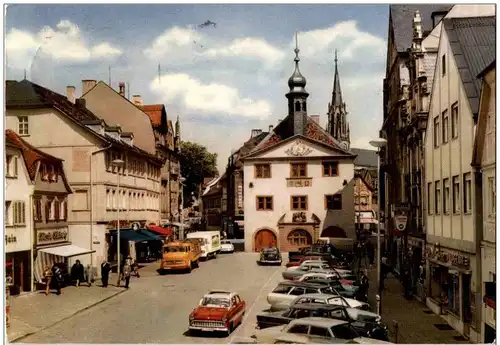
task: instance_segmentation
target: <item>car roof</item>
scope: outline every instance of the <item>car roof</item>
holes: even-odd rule
[[[338,305],[325,304],[311,303],[300,303],[302,304],[298,304],[291,306],[291,309],[313,310],[319,310],[317,309],[328,310],[332,310],[345,309],[345,307]]]
[[[324,284],[317,284],[312,282],[308,282],[290,281],[283,281],[278,284],[280,285],[290,286],[299,287],[304,287],[319,288],[323,288],[324,286]]]
[[[314,293],[312,294],[304,294],[300,296],[297,296],[297,299],[302,298],[308,298],[325,299],[337,298],[340,299],[345,299],[345,298],[339,295],[322,294],[318,293]],[[324,287],[324,285],[319,285],[322,287]]]
[[[335,319],[324,318],[318,317],[305,317],[307,318],[303,318],[292,320],[289,325],[300,324],[307,324],[315,326],[326,327],[331,327],[340,325],[344,324],[348,324],[348,322],[346,321]]]

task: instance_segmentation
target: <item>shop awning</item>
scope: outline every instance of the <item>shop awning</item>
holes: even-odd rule
[[[43,252],[49,254],[64,257],[71,257],[80,255],[93,253],[97,251],[87,249],[71,244],[69,245],[65,245],[56,247],[44,248],[38,250],[39,252]]]
[[[120,230],[120,240],[130,241],[135,242],[149,241],[152,240],[151,238],[145,235],[144,235],[137,231],[129,229],[125,229],[127,230]],[[111,230],[110,232],[112,236],[117,236],[117,231],[115,230]]]
[[[161,237],[146,229],[140,229],[136,231],[140,233],[140,234],[145,236],[149,238],[150,240],[161,241],[162,239]]]
[[[485,294],[483,297],[483,302],[488,306],[496,310],[496,282],[485,282],[484,284],[485,290]]]
[[[172,236],[173,234],[173,230],[169,228],[165,228],[155,225],[150,225],[149,227],[148,225],[148,230],[149,230],[155,233],[165,236]]]

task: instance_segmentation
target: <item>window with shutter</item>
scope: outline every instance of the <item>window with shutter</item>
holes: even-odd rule
[[[51,201],[47,199],[45,202],[45,222],[48,222],[50,218],[50,213]]]
[[[14,157],[14,176],[17,177],[18,175],[18,157]]]
[[[64,211],[64,220],[67,220],[68,218],[68,210],[67,201],[65,201],[64,204],[63,213]]]
[[[21,217],[20,221],[21,224],[25,224],[26,220],[25,213],[26,213],[25,206],[26,206],[24,202],[20,202],[21,208]]]
[[[54,202],[54,218],[57,222],[59,220],[60,216],[60,204],[59,200],[55,199]]]

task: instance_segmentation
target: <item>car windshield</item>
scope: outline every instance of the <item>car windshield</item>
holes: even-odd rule
[[[188,247],[176,246],[167,246],[169,247],[165,247],[164,250],[165,253],[180,252],[188,252]]]
[[[262,252],[267,253],[276,253],[277,251],[277,249],[275,248],[267,248],[262,250],[264,251]]]
[[[225,298],[224,298],[204,297],[202,301],[201,302],[201,306],[210,307],[217,307],[226,308],[230,306],[230,300],[226,298]]]

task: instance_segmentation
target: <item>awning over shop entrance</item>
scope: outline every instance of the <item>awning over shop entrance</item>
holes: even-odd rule
[[[169,228],[165,228],[155,225],[149,225],[148,228],[151,231],[158,234],[165,236],[172,236],[173,232],[173,230]]]
[[[36,281],[41,283],[43,280],[43,274],[45,267],[51,268],[56,263],[61,263],[65,261],[65,258],[94,253],[96,251],[87,249],[71,244],[66,244],[59,246],[55,247],[43,248],[38,249],[37,257],[34,264],[34,274]]]
[[[121,229],[120,232],[120,240],[136,242],[148,241],[152,240],[152,238],[137,231],[130,229]],[[117,231],[115,230],[111,230],[110,233],[113,236],[117,236]]]
[[[67,245],[56,247],[45,248],[39,249],[39,252],[42,252],[58,256],[67,257],[71,257],[96,252],[95,250],[91,250],[83,248],[80,247],[72,244],[68,245]]]
[[[149,240],[161,241],[162,239],[161,237],[146,229],[140,229],[136,231],[140,233],[140,234],[145,236],[149,238]]]

